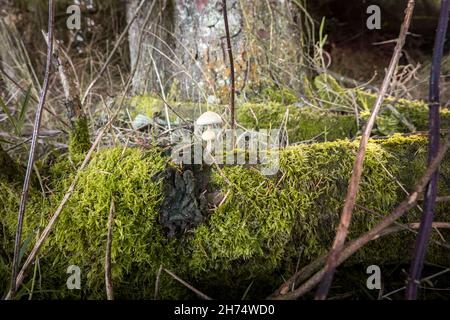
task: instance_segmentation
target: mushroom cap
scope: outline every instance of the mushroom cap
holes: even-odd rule
[[[202,140],[207,141],[211,141],[215,139],[216,137],[216,135],[214,131],[212,130],[207,130],[203,132],[202,136]]]
[[[217,113],[210,111],[208,111],[204,113],[197,119],[196,124],[200,126],[207,125],[217,124],[221,124],[222,122],[222,118]]]

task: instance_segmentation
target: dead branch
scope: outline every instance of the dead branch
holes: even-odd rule
[[[402,49],[405,42],[407,33],[412,19],[412,15],[415,3],[415,0],[409,0],[404,20],[393,56],[371,114],[361,139],[360,144],[353,168],[352,176],[349,185],[339,225],[336,234],[335,239],[327,259],[326,268],[326,276],[324,277],[316,295],[316,300],[325,300],[328,294],[336,267],[340,258],[348,232],[349,227],[357,195],[362,174],[366,148],[373,127],[377,116],[391,82],[391,79],[395,71],[402,53]]]

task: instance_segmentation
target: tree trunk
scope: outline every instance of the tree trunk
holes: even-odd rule
[[[138,50],[139,32],[144,24],[146,13],[155,1],[154,10],[155,19],[150,19],[151,23],[145,27],[141,59],[133,82],[134,92],[139,93],[146,93],[163,89],[165,94],[184,100],[201,101],[228,101],[229,90],[229,63],[226,51],[225,30],[221,0],[199,0],[191,1],[183,0],[153,0],[148,3],[146,9],[142,11],[129,32],[129,40],[132,66],[136,63]],[[253,0],[228,0],[228,14],[236,74],[236,89],[238,94],[245,89],[258,89],[265,83],[283,84],[295,89],[300,88],[301,74],[296,72],[301,63],[302,49],[299,45],[300,24],[296,22],[299,15],[298,7],[289,1],[275,0],[270,2]],[[128,8],[128,19],[133,15],[138,3],[129,3]],[[262,69],[271,71],[269,77],[263,77]]]
[[[161,92],[160,88],[166,88],[171,66],[171,62],[163,56],[171,57],[170,49],[173,48],[172,38],[170,35],[173,30],[173,23],[172,6],[170,0],[148,0],[139,13],[136,19],[129,30],[129,35],[130,60],[132,69],[137,65],[133,80],[133,87],[134,93],[138,94],[156,90]],[[130,22],[134,15],[141,1],[127,1],[127,21]],[[149,13],[150,15],[149,19],[146,18]],[[140,42],[141,35],[142,31],[142,38]]]

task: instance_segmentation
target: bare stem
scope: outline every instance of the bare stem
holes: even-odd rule
[[[17,288],[16,285],[17,274],[19,262],[19,253],[21,245],[22,229],[29,189],[31,176],[32,174],[34,164],[37,141],[41,124],[41,120],[49,86],[53,49],[54,25],[54,10],[55,8],[53,0],[48,0],[48,7],[49,11],[48,16],[48,34],[49,42],[47,48],[47,55],[44,81],[36,113],[28,162],[20,201],[17,226],[15,238],[11,283],[11,292],[14,297]]]
[[[441,73],[441,65],[449,17],[449,0],[441,0],[440,16],[436,36],[433,55],[430,79],[429,104],[429,135],[428,162],[430,163],[437,154],[439,149],[440,129],[440,116],[439,112],[440,106],[439,80]],[[413,260],[410,267],[410,272],[406,292],[406,300],[417,300],[417,293],[423,267],[425,257],[432,230],[432,224],[434,219],[438,185],[438,178],[439,172],[436,171],[428,185],[425,194],[424,210],[422,214],[420,227],[416,241]]]
[[[230,68],[230,79],[231,83],[230,101],[231,123],[231,127],[233,134],[232,144],[234,149],[235,143],[235,130],[236,126],[235,115],[235,76],[234,61],[232,48],[231,37],[229,27],[227,7],[227,0],[222,0],[223,8],[223,15],[225,27],[227,44],[227,50],[229,58]]]

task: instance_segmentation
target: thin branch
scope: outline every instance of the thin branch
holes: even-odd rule
[[[430,180],[444,158],[450,146],[450,134],[447,134],[438,154],[433,160],[422,177],[417,183],[412,193],[394,209],[394,211],[383,219],[374,227],[369,231],[358,238],[350,242],[343,250],[336,265],[338,266],[369,242],[379,237],[382,233],[382,231],[391,225],[408,211],[415,207],[420,195],[425,189]],[[297,299],[315,287],[322,280],[327,270],[324,268],[316,273],[298,288],[291,292],[285,293],[287,290],[277,290],[274,295],[274,299],[280,299],[284,300],[293,299]],[[318,265],[325,260],[323,256],[309,265]],[[300,273],[309,267],[309,266],[300,270]],[[295,276],[299,279],[299,274]],[[280,288],[283,289],[284,285]]]
[[[180,278],[175,274],[165,268],[163,268],[163,271],[170,275],[172,277],[177,281],[199,296],[201,299],[208,300],[212,300],[212,298],[211,298],[200,291],[185,281]]]
[[[40,128],[43,109],[45,104],[49,85],[52,59],[53,49],[54,19],[54,12],[55,6],[53,0],[49,0],[48,5],[49,12],[48,15],[48,26],[49,38],[50,40],[48,46],[44,81],[36,113],[31,144],[25,177],[20,202],[15,240],[13,262],[11,282],[11,292],[13,296],[17,289],[16,285],[17,273],[19,262],[19,253],[21,245],[21,240],[23,223],[31,178],[35,157],[36,146]]]
[[[114,295],[112,279],[111,270],[111,253],[113,233],[113,229],[115,210],[114,198],[111,196],[111,201],[108,220],[108,229],[106,249],[105,260],[105,282],[106,286],[107,300],[114,300]]]
[[[326,268],[326,276],[324,277],[316,295],[316,300],[323,300],[327,297],[336,267],[341,255],[347,235],[357,195],[362,174],[366,148],[373,127],[377,116],[383,102],[388,89],[390,85],[391,79],[395,71],[402,53],[402,49],[404,45],[409,27],[412,19],[412,15],[415,3],[414,0],[409,0],[404,19],[395,50],[372,112],[360,141],[360,145],[358,151],[353,168],[352,176],[349,185],[340,221],[333,244],[327,259]]]
[[[440,276],[449,272],[450,272],[450,267],[439,272],[425,278],[421,279],[421,282],[426,282]],[[382,295],[381,299],[385,299],[394,294],[404,290],[408,287],[405,286],[400,288],[386,294]]]
[[[448,24],[450,4],[449,0],[441,0],[440,15],[434,48],[432,63],[430,81],[429,104],[429,135],[428,162],[431,162],[438,152],[440,135],[440,113],[439,115],[440,104],[439,81],[441,73],[441,65],[446,35]],[[431,235],[432,225],[434,219],[438,185],[439,172],[436,171],[428,185],[425,194],[424,210],[422,214],[421,223],[416,241],[413,260],[411,264],[406,293],[405,297],[408,301],[417,299],[417,294],[426,253]]]
[[[450,196],[444,196],[442,197],[438,197],[436,198],[436,202],[449,202],[450,200]]]
[[[161,274],[163,270],[163,265],[161,265],[157,273],[155,284],[154,300],[157,300],[158,298],[160,287],[160,280]]]
[[[234,149],[235,143],[235,131],[236,127],[235,112],[235,76],[234,61],[232,48],[231,37],[229,27],[227,7],[227,0],[222,0],[222,5],[224,22],[225,26],[227,45],[227,50],[229,58],[230,68],[230,77],[231,85],[230,99],[231,121],[231,128],[233,133],[232,144]]]

